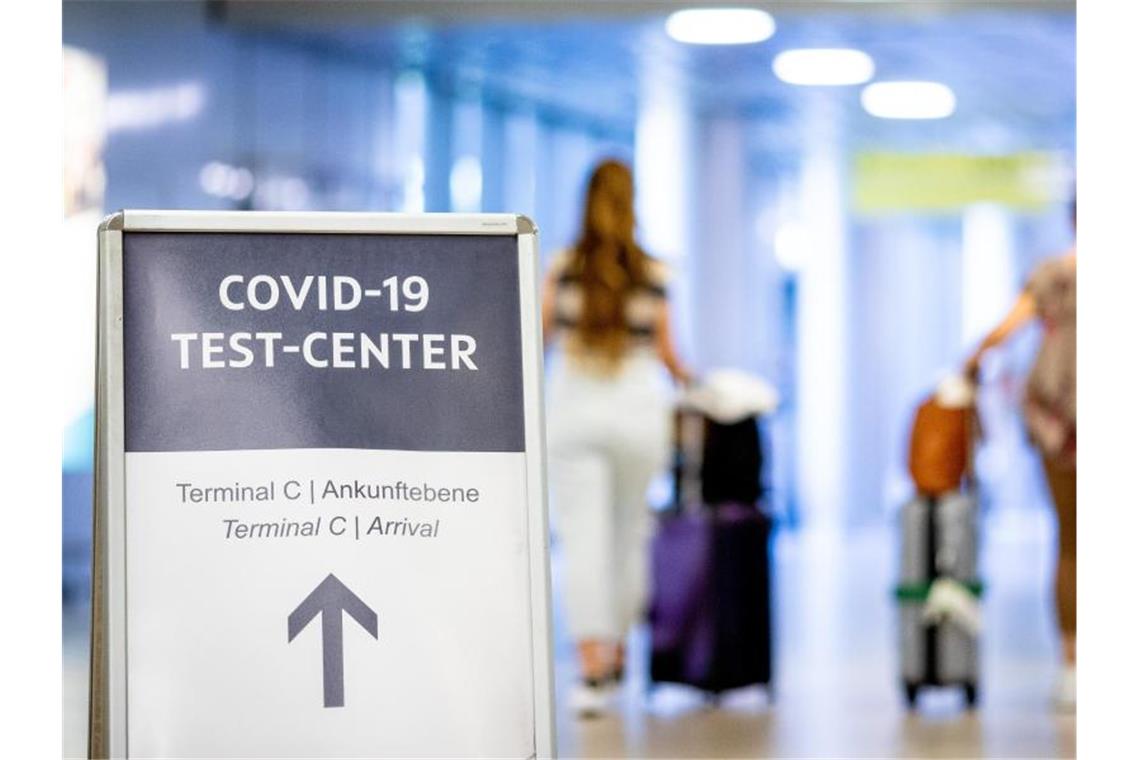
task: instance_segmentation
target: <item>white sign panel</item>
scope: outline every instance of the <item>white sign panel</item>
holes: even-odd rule
[[[553,755],[546,522],[543,479],[535,234],[527,220],[507,215],[204,214],[127,211],[106,221],[100,231],[101,301],[98,424],[97,536],[91,752],[95,756],[144,758],[427,757],[532,757]]]

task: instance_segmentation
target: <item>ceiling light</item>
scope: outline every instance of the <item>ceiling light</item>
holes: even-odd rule
[[[775,31],[775,23],[771,15],[761,10],[752,8],[702,8],[676,11],[669,16],[666,23],[666,32],[676,41],[693,44],[721,45],[755,43],[770,38]]]
[[[954,92],[947,86],[938,82],[924,81],[893,81],[873,83],[864,88],[861,94],[861,101],[864,108],[868,113],[881,118],[902,119],[934,119],[947,117],[954,112],[956,104]]]
[[[869,81],[874,75],[874,63],[871,57],[860,50],[837,48],[790,49],[777,55],[773,62],[773,70],[777,77],[787,83],[799,85],[848,85],[859,84]]]

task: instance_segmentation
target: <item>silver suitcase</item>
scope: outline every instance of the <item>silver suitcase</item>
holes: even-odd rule
[[[896,590],[899,617],[901,678],[908,706],[914,707],[920,688],[928,686],[956,686],[963,689],[967,704],[972,707],[977,699],[978,669],[978,643],[976,635],[954,620],[925,621],[923,614],[932,583],[940,578],[955,581],[976,598],[982,592],[978,578],[977,501],[973,493],[951,492],[937,497],[917,497],[903,507],[901,514],[902,548],[900,564],[900,582]]]

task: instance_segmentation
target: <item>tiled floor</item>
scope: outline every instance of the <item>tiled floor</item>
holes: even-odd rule
[[[660,687],[648,698],[643,668],[632,667],[628,684],[609,716],[583,723],[560,709],[558,723],[560,753],[566,757],[753,757],[1046,758],[1075,756],[1075,717],[1055,714],[1047,700],[1056,658],[1048,591],[1051,526],[1044,513],[1008,511],[987,519],[983,557],[987,588],[980,706],[973,714],[965,711],[956,692],[925,694],[916,713],[905,712],[896,678],[894,617],[890,594],[896,550],[891,530],[868,530],[829,541],[782,533],[776,543],[777,672],[774,703],[759,689],[731,693],[714,709],[697,695],[679,687]],[[86,618],[83,610],[69,610],[65,617],[65,755],[84,757],[86,722]],[[556,665],[559,695],[564,695],[574,676],[570,644],[563,634],[558,636]],[[632,652],[644,651],[642,634],[634,636]]]

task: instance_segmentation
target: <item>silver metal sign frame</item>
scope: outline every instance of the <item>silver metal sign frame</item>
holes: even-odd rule
[[[129,758],[127,697],[128,673],[126,568],[131,556],[126,541],[123,314],[123,235],[127,232],[162,232],[328,234],[517,235],[525,440],[534,720],[534,758],[555,757],[548,519],[546,488],[542,348],[538,290],[539,274],[537,228],[528,217],[511,214],[437,214],[242,212],[127,210],[110,215],[98,228],[98,288],[95,475],[90,690],[88,751],[91,758]]]

